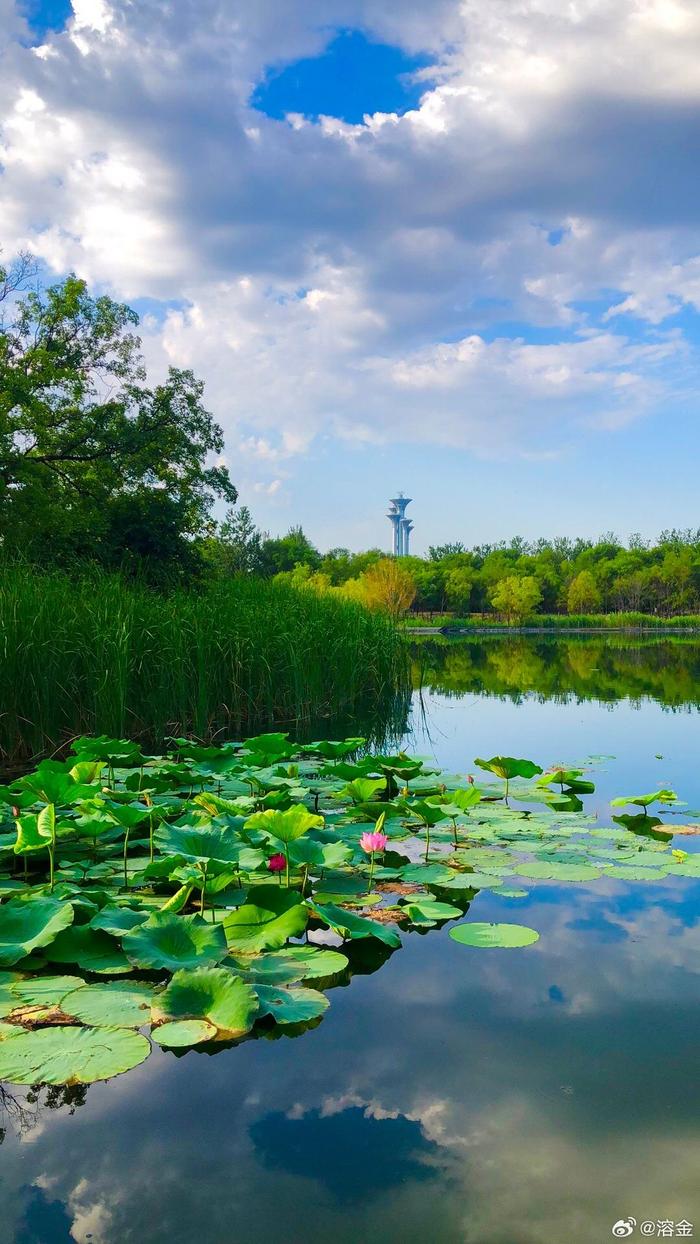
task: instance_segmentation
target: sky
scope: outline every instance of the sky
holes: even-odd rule
[[[391,547],[386,501],[399,490],[413,498],[414,550],[457,539],[468,545],[507,538],[637,532],[652,538],[666,527],[697,527],[698,361],[700,354],[700,5],[690,0],[202,0],[0,0],[0,241],[5,262],[24,247],[36,254],[45,284],[72,271],[139,311],[144,352],[153,381],[171,365],[191,367],[205,381],[206,403],[226,432],[226,464],[260,526],[276,534],[299,522],[320,547]]]

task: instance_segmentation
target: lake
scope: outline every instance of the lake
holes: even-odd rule
[[[9,1088],[4,1096],[0,1161],[3,1201],[0,1241],[24,1244],[150,1244],[306,1242],[415,1244],[596,1244],[644,1223],[700,1237],[700,1140],[697,1035],[700,1025],[700,881],[669,877],[654,885],[608,879],[573,885],[531,881],[526,898],[510,899],[482,890],[470,907],[474,919],[522,922],[540,931],[540,941],[524,950],[477,951],[456,944],[442,931],[404,934],[402,951],[358,953],[350,985],[329,991],[331,1007],[320,1025],[299,1038],[252,1039],[212,1056],[194,1049],[179,1057],[156,1049],[144,1065],[104,1085],[29,1094]],[[663,819],[683,825],[700,806],[699,736],[700,642],[685,639],[487,638],[417,644],[414,700],[406,747],[453,771],[475,772],[474,757],[501,754],[594,767],[597,792],[585,802],[609,824],[609,798],[671,786],[688,806]],[[683,835],[675,845],[693,851],[697,839]]]

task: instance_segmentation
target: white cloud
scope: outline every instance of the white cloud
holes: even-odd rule
[[[577,0],[503,0],[501,4],[358,0],[259,1],[229,6],[218,0],[186,0],[168,13],[148,0],[121,6],[105,0],[77,0],[67,33],[50,36],[50,56],[8,42],[0,91],[0,209],[6,251],[28,244],[58,273],[72,268],[121,297],[183,299],[187,307],[146,323],[147,355],[156,367],[172,361],[203,373],[210,406],[258,470],[327,436],[369,444],[402,438],[493,453],[545,451],[554,428],[561,444],[577,430],[618,427],[673,397],[675,374],[683,375],[683,342],[668,333],[630,332],[628,319],[660,326],[683,304],[700,307],[700,246],[695,225],[698,173],[694,147],[700,94],[700,10],[679,0]],[[320,52],[335,26],[363,26],[373,36],[434,57],[422,103],[403,117],[378,113],[359,126],[336,120],[275,122],[248,107],[251,91],[270,66]],[[9,38],[19,30],[19,17],[10,9]],[[537,330],[537,343],[528,342],[523,324]]]

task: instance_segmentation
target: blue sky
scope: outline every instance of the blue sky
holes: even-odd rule
[[[0,1],[0,240],[6,258],[23,246],[35,251],[47,281],[71,270],[140,310],[145,356],[154,378],[170,364],[193,367],[205,380],[208,404],[224,427],[229,469],[262,527],[277,532],[300,520],[319,545],[390,546],[385,500],[399,489],[412,496],[416,550],[449,539],[480,542],[520,535],[657,533],[666,526],[696,526],[700,251],[697,226],[700,14],[691,0],[581,0],[574,13],[555,0],[481,0],[465,9],[452,0],[244,0],[185,0],[167,9],[148,0]]]

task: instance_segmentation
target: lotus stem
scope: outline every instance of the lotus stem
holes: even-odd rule
[[[123,864],[124,888],[128,890],[128,878],[127,865],[128,847],[130,832],[130,827],[125,830],[125,835],[123,853]]]
[[[370,855],[370,863],[369,882],[368,895],[370,895],[372,891],[373,876],[374,868],[374,860],[375,854],[373,850]]]
[[[201,873],[202,871],[202,879],[200,897],[200,915],[204,916],[205,904],[205,891],[208,863],[200,864]]]
[[[54,856],[55,838],[52,838],[48,848],[50,864],[50,892],[54,893]]]
[[[290,870],[289,853],[289,849],[288,844],[285,844],[285,852],[286,874],[286,886],[289,890],[290,884]]]

